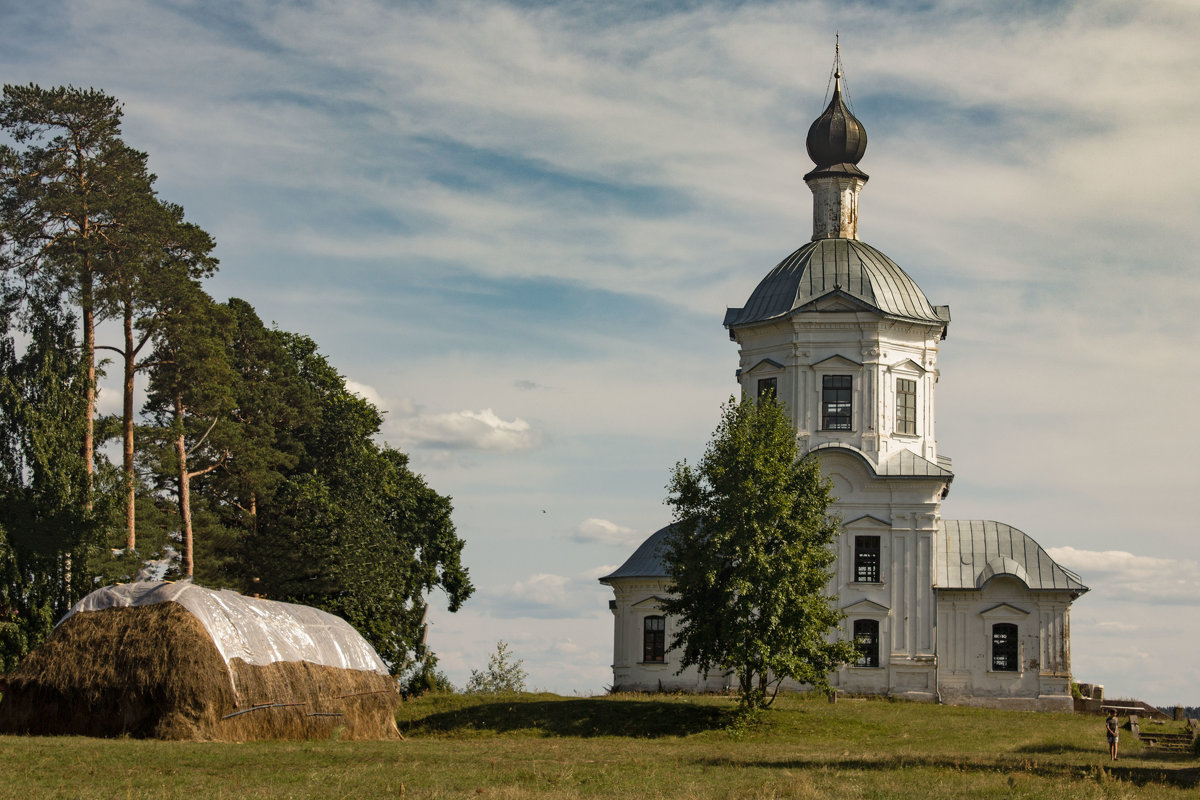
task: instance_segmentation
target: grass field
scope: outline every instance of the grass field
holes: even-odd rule
[[[994,711],[845,698],[832,705],[823,700],[783,695],[756,727],[730,727],[734,701],[728,698],[626,695],[592,698],[527,695],[504,697],[441,695],[406,703],[398,716],[404,742],[183,743],[121,739],[0,737],[0,798],[361,798],[573,798],[578,797],[687,798],[1194,798],[1200,781],[1200,760],[1144,750],[1124,731],[1121,760],[1109,763],[1100,717]]]

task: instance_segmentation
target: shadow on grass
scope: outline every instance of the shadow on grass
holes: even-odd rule
[[[1094,747],[1083,747],[1049,742],[1045,743],[1031,744],[1017,748],[1014,752],[1022,754],[1047,754],[1051,755],[1073,753],[1096,754],[1107,755],[1106,745]]]
[[[466,729],[508,732],[523,730],[537,730],[551,735],[571,737],[622,736],[638,738],[653,738],[688,735],[726,727],[732,719],[730,711],[708,705],[683,704],[675,700],[662,702],[609,700],[602,702],[587,698],[576,700],[560,700],[540,702],[493,702],[434,714],[410,721],[401,727],[404,733],[449,733]]]
[[[967,772],[996,772],[1025,773],[1051,778],[1086,779],[1100,780],[1106,777],[1141,786],[1151,784],[1170,785],[1182,788],[1200,787],[1200,770],[1191,759],[1179,758],[1173,766],[1137,766],[1109,762],[1104,754],[1095,764],[1063,763],[1042,760],[1001,758],[977,759],[928,756],[902,756],[868,759],[823,759],[819,758],[772,761],[719,758],[700,759],[695,763],[712,767],[750,767],[787,769],[796,771],[835,769],[886,772],[920,768]]]

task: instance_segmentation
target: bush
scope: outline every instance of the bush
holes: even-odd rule
[[[523,667],[523,661],[514,658],[505,641],[497,641],[497,650],[489,659],[489,663],[485,671],[472,670],[465,690],[466,694],[513,692],[522,692],[526,690],[525,681],[528,676]]]
[[[406,699],[418,697],[428,692],[441,693],[455,693],[456,689],[446,674],[437,668],[438,658],[432,653],[428,653],[402,684],[402,694]]]

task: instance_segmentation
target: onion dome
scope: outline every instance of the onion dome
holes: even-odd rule
[[[827,108],[811,125],[806,140],[807,151],[816,165],[816,169],[804,177],[814,177],[824,174],[845,174],[857,176],[865,180],[868,176],[855,166],[864,155],[867,143],[867,134],[862,124],[849,110],[843,102],[841,88],[841,73],[837,72],[833,96]]]

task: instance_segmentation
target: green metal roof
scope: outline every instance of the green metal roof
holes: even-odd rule
[[[950,319],[948,306],[932,306],[920,288],[898,265],[880,251],[857,239],[827,238],[808,243],[780,262],[758,285],[743,308],[728,308],[724,323],[725,327],[738,327],[785,317],[826,296],[840,295],[884,315],[920,322],[946,325]]]

